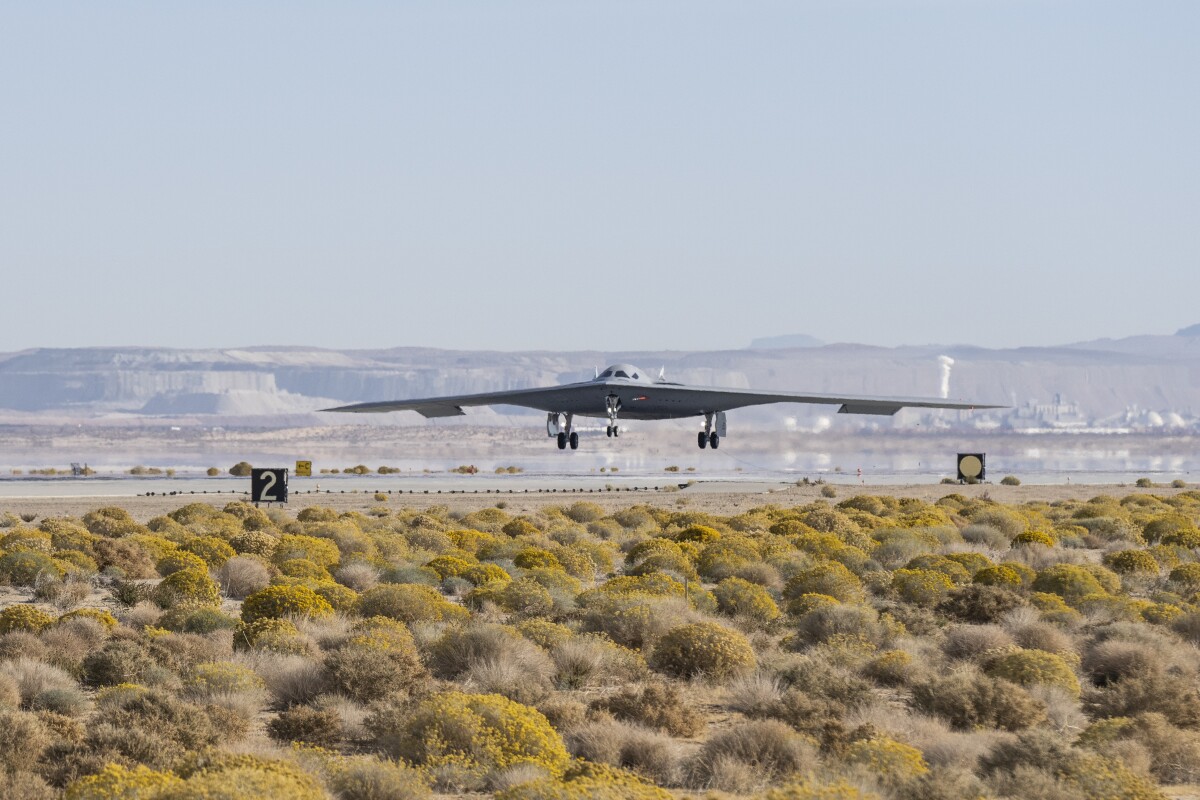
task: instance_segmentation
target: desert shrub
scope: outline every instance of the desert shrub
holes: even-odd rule
[[[742,617],[758,623],[768,623],[778,618],[781,613],[770,593],[763,587],[737,577],[729,577],[720,582],[713,592],[720,612],[727,615]]]
[[[431,796],[425,777],[420,771],[401,763],[384,760],[370,756],[340,757],[325,767],[326,782],[339,800],[426,800]]]
[[[366,721],[367,726],[375,735],[380,746],[391,755],[425,767],[444,784],[462,787],[478,787],[503,770],[526,764],[539,768],[556,777],[563,774],[570,760],[562,739],[540,712],[499,695],[481,695],[453,691],[432,696],[410,709],[401,707],[379,708]]]
[[[941,646],[944,653],[950,658],[976,661],[1010,650],[1015,642],[1006,630],[994,624],[969,624],[955,626],[948,628]]]
[[[901,650],[890,650],[880,654],[868,662],[863,669],[863,673],[873,681],[886,686],[903,686],[912,683],[922,671],[921,667],[908,652]]]
[[[903,601],[915,605],[926,607],[936,605],[953,589],[954,583],[944,572],[925,569],[899,569],[893,573],[892,588]]]
[[[1072,669],[1060,655],[1039,650],[1030,650],[1018,649],[990,660],[986,667],[988,674],[1026,687],[1037,684],[1042,684],[1059,687],[1078,697],[1081,690],[1079,682]]]
[[[513,560],[514,565],[523,569],[563,569],[562,565],[554,553],[541,548],[531,547],[522,550],[516,554]]]
[[[1006,475],[1001,479],[1000,484],[1007,486],[1019,486],[1021,483],[1020,479],[1015,476],[1011,475]]]
[[[953,590],[947,596],[936,608],[939,613],[964,622],[981,623],[995,622],[1011,611],[1026,604],[1025,600],[1018,594],[1000,586],[984,584],[973,584]]]
[[[1021,687],[1008,681],[970,672],[958,672],[913,686],[912,703],[919,710],[942,718],[958,730],[972,730],[978,727],[1017,731],[1040,724],[1046,719],[1044,707]]]
[[[273,555],[279,544],[278,537],[264,530],[244,530],[229,537],[229,544],[238,554],[249,555],[256,555],[267,558]]]
[[[864,642],[873,645],[882,644],[898,631],[882,623],[877,613],[870,607],[827,603],[821,603],[814,606],[812,610],[800,617],[795,628],[795,643],[800,644],[813,644],[836,640]]]
[[[659,640],[650,659],[651,666],[660,671],[674,676],[687,678],[701,676],[717,680],[725,679],[739,672],[755,669],[756,661],[753,649],[743,635],[717,624],[701,622],[682,626],[672,629]]]
[[[385,616],[408,623],[425,622],[458,621],[466,619],[469,615],[466,609],[449,602],[433,588],[417,584],[383,584],[361,594],[359,609],[362,616]]]
[[[640,653],[618,645],[603,635],[593,634],[580,634],[555,644],[550,654],[555,666],[554,680],[556,685],[565,689],[585,688],[594,685],[641,679],[649,671]]]
[[[1149,553],[1144,550],[1125,550],[1107,553],[1104,557],[1104,564],[1117,573],[1125,575],[1140,574],[1156,575],[1159,571],[1159,565],[1156,559]]]
[[[554,607],[554,599],[549,590],[532,577],[523,577],[511,582],[493,582],[472,590],[464,599],[465,603],[472,608],[481,608],[484,603],[492,603],[507,611],[528,617],[542,616],[550,613]]]
[[[262,617],[250,622],[242,622],[234,629],[233,644],[235,650],[261,649],[283,654],[303,654],[309,651],[310,645],[301,635],[295,624],[289,620],[271,617]]]
[[[329,616],[334,611],[327,601],[307,586],[301,585],[272,586],[254,593],[247,597],[242,604],[241,615],[243,621],[249,623],[265,618],[278,618],[286,616],[313,617]]]
[[[25,604],[13,604],[0,611],[0,634],[5,634],[15,631],[24,631],[32,633],[37,633],[53,624],[56,620],[53,616],[33,606]]]
[[[342,719],[336,711],[305,706],[294,706],[282,712],[267,724],[267,731],[270,737],[281,742],[297,742],[317,747],[331,748],[339,744],[343,738]]]
[[[51,743],[50,733],[35,714],[11,710],[0,710],[0,767],[9,772],[26,771],[30,770],[37,764],[43,753]]]
[[[1090,594],[1103,594],[1104,590],[1101,584],[1094,575],[1082,566],[1067,564],[1057,564],[1039,572],[1032,586],[1036,591],[1059,595],[1069,603],[1073,603]]]
[[[217,585],[209,576],[206,569],[189,569],[174,572],[159,583],[154,592],[154,600],[161,607],[168,609],[178,605],[199,606],[218,606],[220,602],[220,593]]]
[[[625,768],[659,783],[673,783],[676,764],[670,739],[659,733],[609,718],[586,722],[573,728],[567,737],[568,747],[572,754],[587,761]]]
[[[497,582],[505,583],[512,579],[508,572],[498,565],[489,563],[472,565],[461,573],[460,577],[477,586],[481,586],[488,583]]]
[[[235,630],[238,625],[238,620],[216,608],[183,606],[171,609],[163,614],[157,621],[157,626],[178,633],[206,634],[222,630]]]
[[[1156,543],[1167,538],[1175,539],[1186,538],[1197,533],[1196,527],[1190,518],[1182,514],[1173,512],[1155,517],[1146,522],[1142,529],[1142,534],[1147,542]]]
[[[101,569],[110,573],[115,572],[128,579],[139,579],[148,578],[157,574],[154,566],[154,562],[146,551],[134,541],[100,539],[94,543],[93,550],[94,556]]]
[[[1021,575],[1009,565],[992,565],[981,569],[975,573],[972,579],[974,583],[989,586],[999,586],[1008,588],[1019,589],[1023,584]]]
[[[1011,539],[1004,531],[992,525],[980,523],[972,523],[963,528],[961,535],[965,541],[986,546],[995,550],[1000,550],[1008,547]]]
[[[324,661],[326,679],[332,688],[359,702],[371,702],[395,693],[409,691],[425,676],[413,636],[403,624],[384,617],[374,617],[356,625],[353,631],[354,635],[338,648],[326,654]]]
[[[83,679],[88,685],[96,687],[111,686],[128,683],[142,683],[148,675],[158,668],[156,662],[147,650],[137,642],[120,639],[107,642],[101,649],[91,652],[83,659],[82,666]]]
[[[686,601],[680,597],[665,596],[640,592],[614,594],[598,593],[581,600],[582,609],[581,622],[584,631],[603,633],[619,644],[630,648],[640,648],[655,641],[673,627],[690,621],[694,616]]]
[[[568,770],[561,781],[550,776],[521,782],[497,792],[495,796],[496,800],[671,800],[672,794],[639,778],[631,773],[608,765],[578,760]]]
[[[1149,779],[1135,774],[1118,761],[1074,747],[1047,731],[1029,731],[1021,734],[1014,740],[1001,740],[980,762],[980,770],[1003,789],[1006,783],[1022,797],[1071,798],[1121,798],[1125,800],[1160,800],[1163,796]]]
[[[554,666],[550,658],[544,651],[509,627],[476,622],[461,628],[450,629],[428,649],[428,659],[432,672],[444,678],[464,678],[497,693],[521,701],[536,701],[549,692]]]
[[[1184,591],[1191,592],[1200,591],[1200,563],[1194,562],[1182,564],[1172,569],[1169,575],[1169,580],[1173,583],[1178,584]]]
[[[927,773],[929,769],[920,750],[887,737],[880,736],[856,741],[847,748],[843,759],[845,763],[863,768],[886,785],[896,786],[907,783]]]
[[[564,642],[573,636],[571,629],[564,625],[542,618],[536,617],[521,621],[516,627],[517,631],[527,639],[545,649],[550,649]]]
[[[821,563],[800,571],[787,581],[783,594],[788,600],[793,600],[805,594],[820,594],[832,597],[843,603],[857,603],[865,601],[865,593],[860,580],[848,569],[838,562],[831,561]]]
[[[1055,538],[1049,533],[1039,530],[1027,530],[1017,535],[1012,541],[1012,545],[1015,547],[1023,545],[1040,545],[1046,547],[1054,547],[1056,543]]]
[[[743,792],[778,780],[783,777],[812,768],[816,763],[816,749],[806,738],[799,735],[783,723],[773,720],[757,720],[744,723],[716,734],[707,741],[689,767],[688,783],[696,788]]]
[[[193,553],[178,550],[168,553],[157,560],[156,569],[160,576],[165,577],[184,569],[208,570],[208,565],[202,558]]]
[[[651,683],[636,687],[626,688],[612,695],[593,701],[590,705],[590,709],[608,712],[618,719],[636,723],[680,737],[690,737],[699,734],[705,727],[703,717],[684,702],[677,688],[668,684]]]
[[[234,800],[278,800],[283,797],[292,800],[324,800],[326,795],[319,781],[296,765],[285,761],[268,760],[245,755],[213,759],[215,763],[188,775],[185,782],[163,792],[160,800]]]
[[[144,531],[143,527],[134,521],[126,509],[113,506],[107,506],[87,512],[82,519],[84,526],[94,535],[112,538],[117,538]]]
[[[310,587],[315,593],[326,601],[336,612],[344,614],[353,614],[357,612],[360,597],[358,593],[351,589],[340,584],[327,580],[312,583]]]
[[[176,764],[186,753],[212,745],[218,741],[237,739],[227,719],[223,718],[221,728],[216,727],[203,709],[173,697],[165,691],[146,689],[106,698],[101,704],[100,716],[88,729],[86,741],[89,747],[99,752],[105,752],[115,761],[126,759],[154,768],[160,768]]]
[[[33,586],[40,575],[46,574],[56,577],[62,576],[62,570],[49,555],[40,552],[30,551],[15,551],[6,553],[0,557],[0,581],[15,586]]]
[[[255,558],[244,556],[236,556],[227,560],[219,569],[217,574],[221,589],[228,597],[241,600],[256,592],[266,588],[270,583],[270,572],[262,562]]]
[[[564,514],[573,521],[580,523],[588,523],[603,518],[605,515],[603,510],[598,504],[582,501],[573,504],[564,510]]]
[[[151,800],[159,797],[168,789],[178,787],[182,782],[179,777],[171,773],[152,770],[140,764],[130,768],[117,764],[107,764],[100,772],[80,778],[66,787],[65,800]]]
[[[1200,728],[1200,694],[1193,680],[1185,676],[1156,669],[1134,672],[1101,689],[1088,692],[1084,698],[1084,705],[1091,717],[1131,717],[1142,713],[1155,712],[1163,715],[1171,724],[1186,728]]]

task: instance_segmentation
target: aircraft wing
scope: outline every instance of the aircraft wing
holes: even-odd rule
[[[665,393],[682,404],[694,405],[708,412],[726,411],[747,406],[781,403],[840,405],[838,413],[881,415],[892,415],[905,407],[970,410],[1006,407],[934,398],[832,395],[697,387],[684,385],[657,384],[647,388],[646,395],[658,397]]]
[[[427,418],[445,417],[465,415],[464,407],[499,405],[511,405],[551,411],[561,407],[575,397],[589,391],[595,393],[595,384],[578,383],[551,387],[511,390],[495,392],[394,401],[368,402],[326,409],[322,411],[357,413],[378,413],[408,410],[415,411]]]

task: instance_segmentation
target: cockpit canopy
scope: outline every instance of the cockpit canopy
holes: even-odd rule
[[[623,379],[641,382],[648,382],[650,379],[646,372],[631,364],[615,364],[607,367],[599,373],[596,380],[602,380]]]

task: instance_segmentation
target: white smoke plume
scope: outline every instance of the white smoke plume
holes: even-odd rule
[[[941,354],[938,358],[938,362],[940,370],[940,395],[942,399],[948,399],[951,369],[955,362],[953,358]]]

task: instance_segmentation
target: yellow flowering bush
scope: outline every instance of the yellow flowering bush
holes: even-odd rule
[[[23,604],[13,604],[0,611],[0,634],[4,634],[17,631],[23,631],[31,633],[37,633],[53,624],[56,620],[53,616],[31,605]]]
[[[469,617],[467,610],[448,601],[432,587],[418,584],[383,584],[364,592],[360,597],[359,610],[364,617],[383,616],[409,623],[419,622],[461,621]]]
[[[845,754],[844,759],[847,763],[864,767],[869,773],[878,777],[883,783],[894,785],[904,783],[929,772],[921,751],[909,745],[882,736],[875,738],[860,740],[850,745]]]
[[[100,772],[78,779],[67,786],[63,800],[159,800],[166,790],[180,786],[183,780],[171,773],[152,770],[140,764],[130,768],[117,764],[109,763]]]
[[[657,670],[681,678],[700,676],[718,680],[730,677],[738,673],[754,669],[757,663],[753,649],[745,636],[738,632],[714,623],[701,622],[680,626],[667,632],[657,644],[650,658],[650,665]]]
[[[739,616],[762,623],[768,623],[781,616],[780,610],[768,591],[764,587],[736,577],[730,577],[720,582],[713,591],[720,612],[732,616]]]
[[[512,767],[527,764],[541,769],[555,777],[561,777],[571,761],[562,739],[542,714],[534,709],[495,694],[474,694],[452,691],[432,696],[420,703],[407,715],[403,727],[398,730],[387,728],[376,731],[380,744],[391,754],[435,771],[452,772],[465,786],[482,786],[488,776]]]
[[[155,589],[154,601],[163,608],[170,608],[183,605],[196,606],[218,606],[220,602],[220,592],[217,585],[208,574],[207,569],[187,568],[173,573],[161,581]]]
[[[292,615],[318,617],[327,616],[333,613],[333,609],[327,601],[307,586],[295,585],[291,586],[271,586],[250,595],[242,602],[241,617],[244,622],[251,623],[264,618],[278,618]]]
[[[923,607],[931,607],[941,601],[954,587],[953,580],[943,572],[925,569],[899,569],[894,572],[892,578],[892,589],[904,602]]]
[[[990,660],[985,666],[986,672],[991,676],[1005,679],[1022,686],[1041,684],[1059,687],[1078,697],[1081,689],[1077,676],[1061,655],[1040,650],[1027,650],[1018,648]]]

